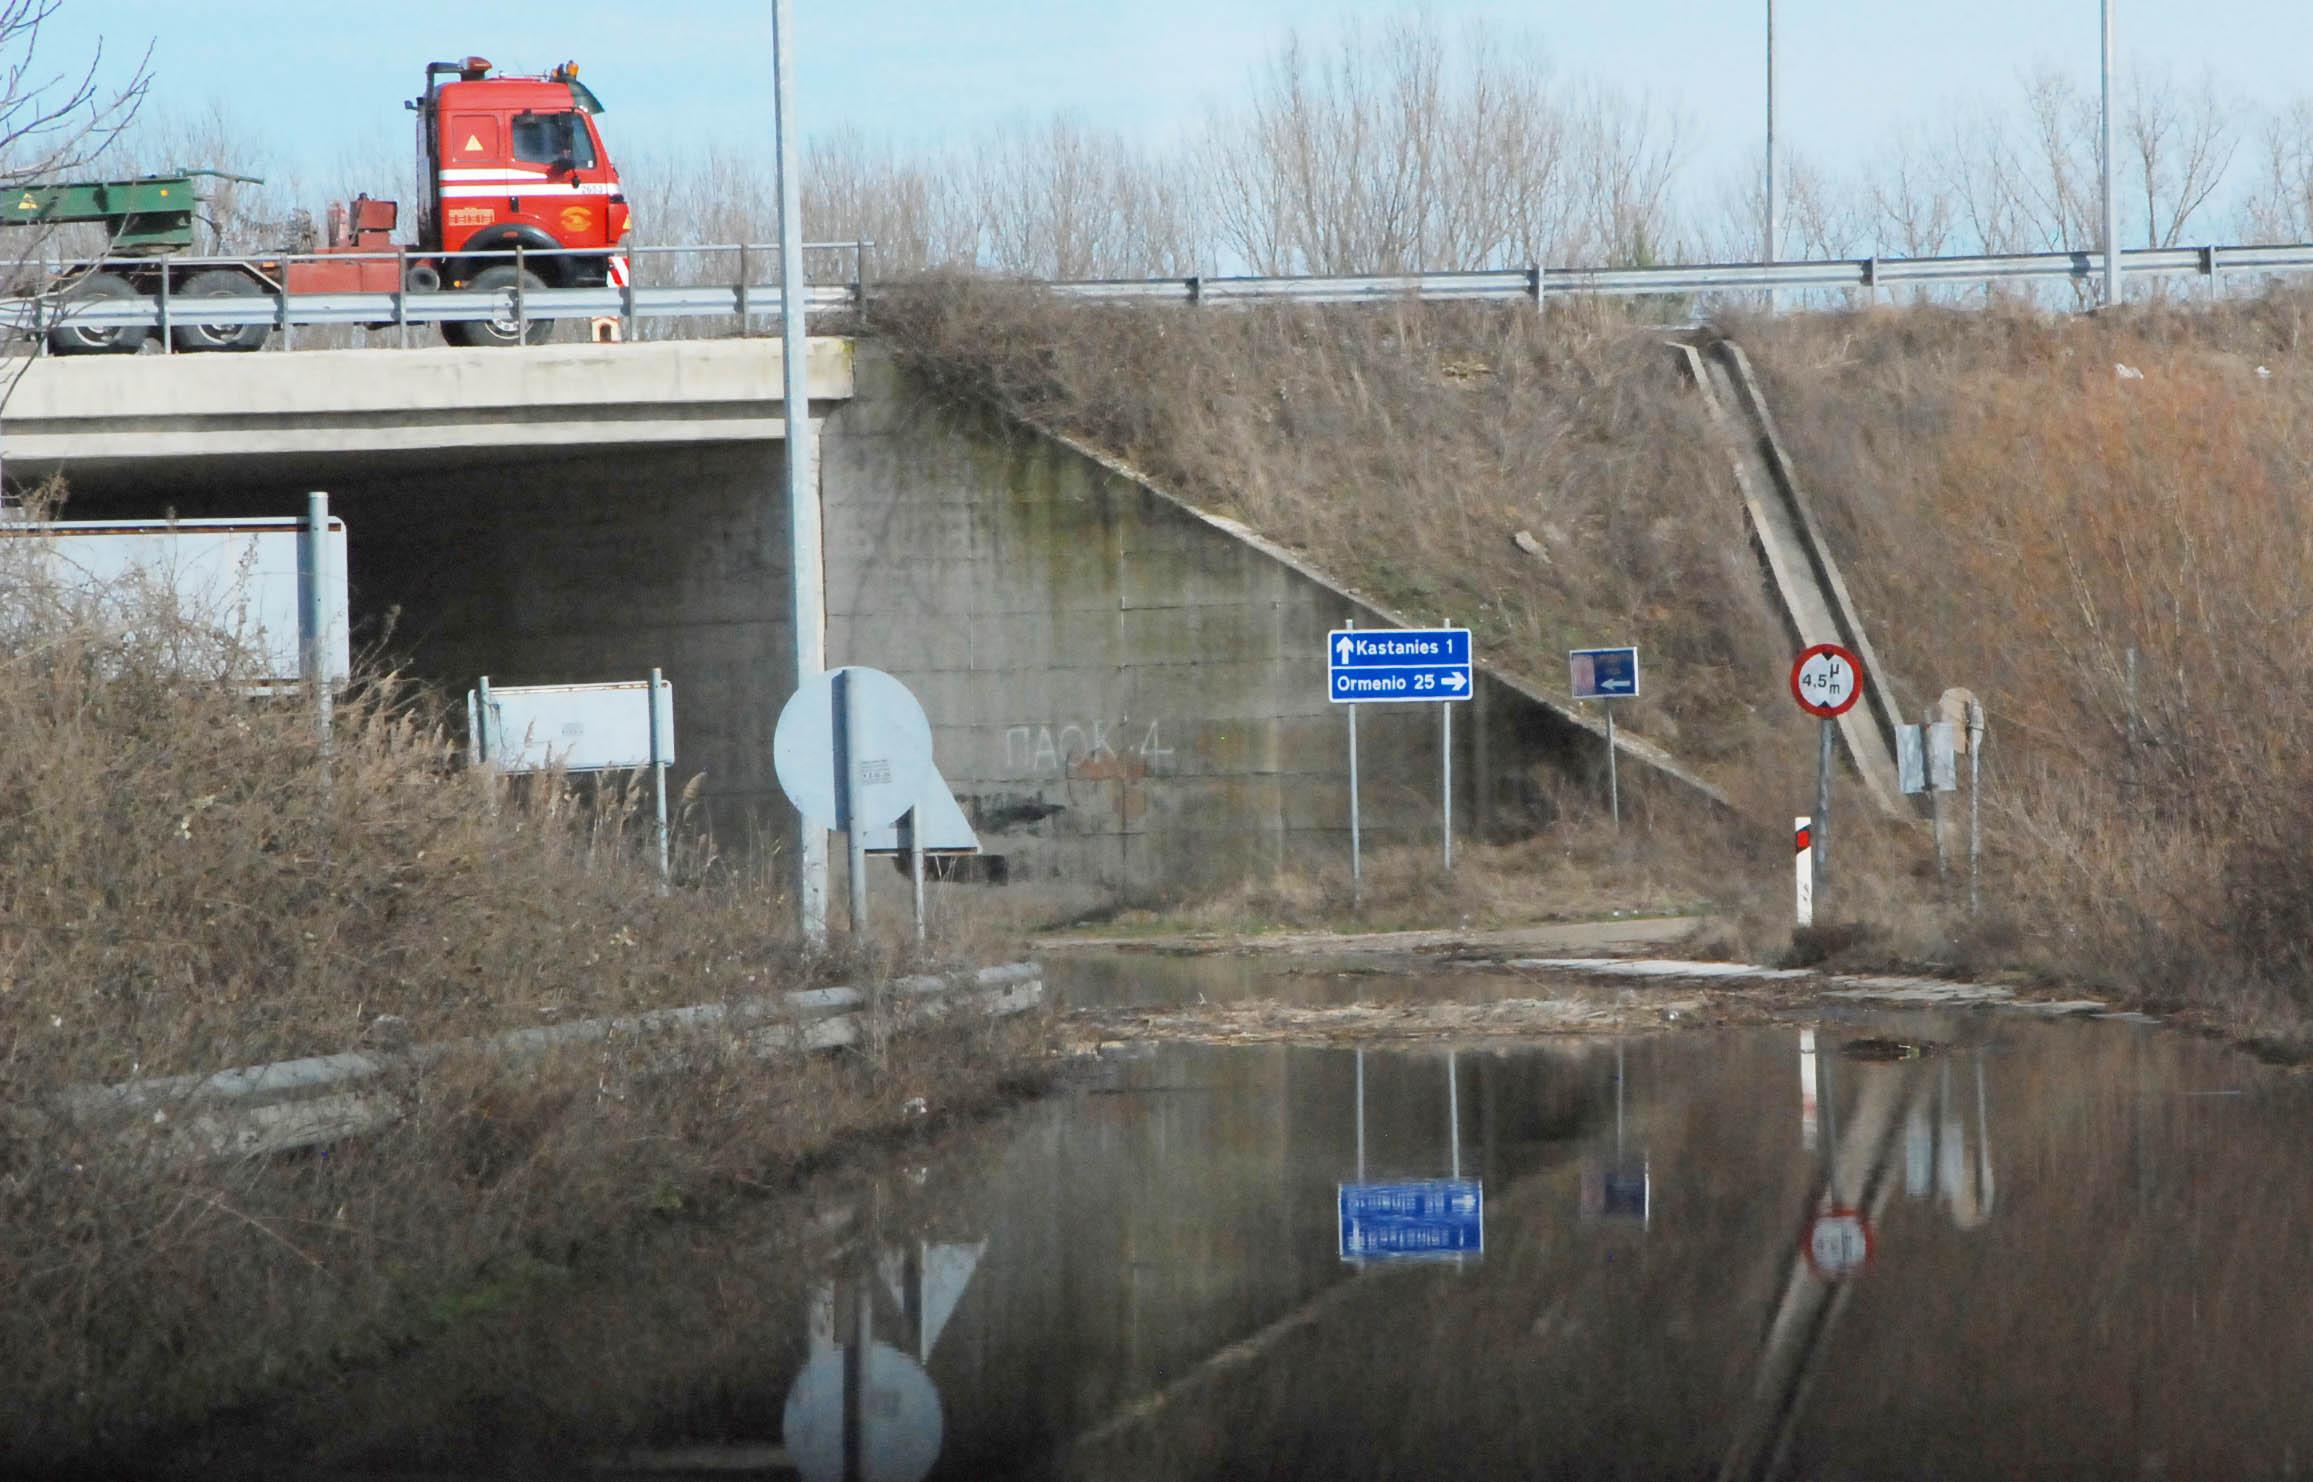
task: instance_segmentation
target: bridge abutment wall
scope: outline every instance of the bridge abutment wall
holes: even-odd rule
[[[871,663],[905,679],[933,717],[938,764],[1008,879],[1075,902],[1151,898],[1279,870],[1339,868],[1349,853],[1346,714],[1324,698],[1324,635],[1347,619],[1384,626],[1387,617],[1253,536],[1176,501],[1124,469],[1038,431],[929,403],[878,348],[860,346],[848,395],[819,405],[830,663]],[[789,816],[770,765],[771,730],[794,681],[780,440],[701,441],[332,456],[162,459],[76,470],[68,518],[297,514],[307,489],[325,488],[348,525],[356,636],[456,699],[483,673],[499,684],[599,682],[665,670],[677,692],[678,786],[697,776],[704,815],[727,850],[783,836]],[[1491,675],[1454,715],[1455,812],[1460,835],[1517,833],[1551,815],[1557,776],[1585,782],[1604,760],[1597,736],[1535,696]],[[1365,706],[1359,720],[1366,847],[1438,844],[1440,763],[1438,706]],[[1626,797],[1647,785],[1625,765]]]

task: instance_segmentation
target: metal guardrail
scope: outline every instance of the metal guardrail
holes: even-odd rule
[[[1055,295],[1097,301],[1239,304],[1266,302],[1349,303],[1397,300],[1545,301],[1552,296],[1628,296],[1812,290],[1854,290],[2086,281],[2102,276],[2101,252],[2052,253],[1911,258],[1875,257],[1794,262],[1601,268],[1537,267],[1504,270],[1335,276],[1207,277],[1069,282],[1046,285]],[[2218,285],[2226,275],[2282,274],[2313,270],[2313,244],[2275,246],[2223,246],[2129,250],[2120,254],[2125,276],[2191,274]]]
[[[2102,276],[2103,255],[2095,251],[1600,268],[1559,267],[1337,276],[1207,276],[1042,283],[1055,296],[1081,301],[1208,305],[1368,303],[1395,301],[1545,301],[1554,296],[1638,296],[2088,283]],[[630,257],[735,258],[738,272],[726,278],[704,273],[694,283],[571,288],[292,294],[278,287],[237,297],[150,297],[69,302],[53,294],[0,298],[0,332],[38,337],[61,321],[94,329],[138,327],[166,332],[172,324],[401,328],[452,322],[614,318],[628,329],[643,319],[776,319],[782,302],[777,282],[754,282],[753,263],[776,264],[774,247],[735,245],[634,249]],[[2293,274],[2313,270],[2313,244],[2142,249],[2122,253],[2123,275],[2197,276],[2216,290],[2227,277]],[[808,308],[820,312],[859,307],[865,299],[855,260],[852,281],[812,286]],[[262,262],[324,261],[342,264],[366,256],[409,262],[402,253],[278,256]],[[251,258],[169,259],[180,266],[247,264]],[[519,262],[565,254],[508,252],[487,255]],[[817,250],[864,251],[864,244],[808,244]],[[101,264],[150,271],[154,258]]]
[[[767,1057],[838,1048],[859,1043],[873,1032],[867,1016],[880,1014],[883,1030],[915,1030],[962,1011],[1002,1018],[1040,1006],[1045,997],[1042,969],[1031,961],[954,972],[903,977],[884,985],[878,998],[848,985],[590,1019],[438,1044],[349,1052],[192,1075],[63,1089],[27,1105],[0,1107],[0,1130],[30,1137],[58,1126],[109,1134],[126,1150],[165,1164],[275,1153],[365,1134],[401,1118],[407,1079],[460,1057],[482,1057],[514,1073],[553,1054],[597,1047],[636,1073],[679,1069],[705,1045],[707,1052]]]

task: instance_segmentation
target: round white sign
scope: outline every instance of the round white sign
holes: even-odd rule
[[[1860,697],[1864,680],[1862,665],[1853,653],[1837,645],[1819,643],[1803,652],[1794,663],[1790,679],[1793,695],[1801,708],[1818,717],[1831,718],[1847,712]]]
[[[932,768],[932,732],[922,707],[900,681],[880,670],[848,665],[816,676],[802,685],[782,709],[774,736],[774,769],[784,791],[805,819],[822,827],[842,831],[888,827],[919,802]],[[861,818],[850,820],[838,758],[847,750],[839,705],[852,712],[857,727],[848,747],[849,773],[856,778]]]
[[[944,1427],[941,1403],[932,1381],[912,1358],[879,1341],[868,1346],[862,1367],[865,1393],[857,1397],[859,1455],[845,1458],[845,1353],[842,1348],[826,1349],[813,1357],[791,1387],[782,1416],[782,1439],[795,1470],[808,1482],[836,1482],[854,1476],[866,1482],[916,1482],[928,1475],[941,1453]]]
[[[1820,1215],[1809,1224],[1805,1233],[1803,1251],[1809,1265],[1822,1280],[1837,1281],[1859,1274],[1870,1262],[1873,1251],[1873,1239],[1868,1220],[1857,1210],[1832,1210]]]

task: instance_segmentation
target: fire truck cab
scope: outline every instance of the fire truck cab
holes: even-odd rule
[[[631,228],[629,209],[618,175],[595,122],[602,106],[569,62],[543,77],[493,76],[490,62],[471,56],[461,61],[428,64],[426,93],[409,105],[418,115],[420,199],[417,204],[417,236],[440,286],[459,288],[624,286],[626,259],[617,251]],[[519,335],[515,325],[478,321],[444,324],[445,336],[463,344],[504,343]],[[543,338],[551,324],[533,325],[530,338]]]

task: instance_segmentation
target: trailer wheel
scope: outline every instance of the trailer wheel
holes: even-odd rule
[[[529,317],[526,326],[510,316],[499,319],[442,322],[443,338],[453,345],[475,347],[546,343],[555,330],[554,320]],[[518,285],[524,294],[545,291],[546,285],[536,274],[504,263],[484,269],[466,284],[470,291],[498,293]]]
[[[134,325],[100,326],[78,324],[73,321],[74,308],[97,303],[142,298],[132,283],[115,274],[99,273],[87,275],[64,295],[61,310],[62,321],[48,331],[49,348],[57,355],[111,354],[134,354],[153,333],[149,326]]]
[[[188,322],[187,316],[194,311],[187,301],[208,298],[258,298],[261,286],[246,274],[230,269],[209,269],[190,276],[173,296],[171,319],[171,341],[178,352],[253,351],[262,347],[272,331],[269,323],[216,323]]]

